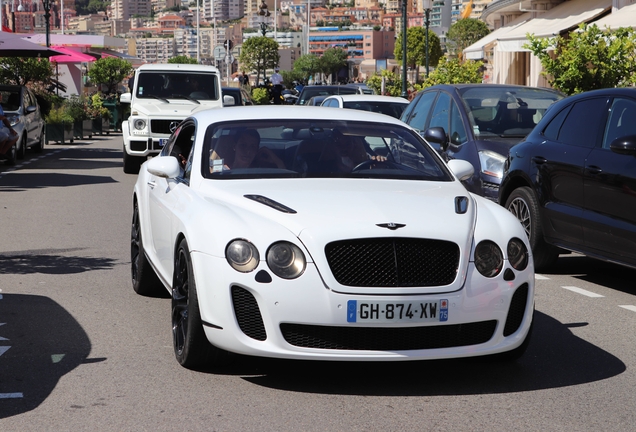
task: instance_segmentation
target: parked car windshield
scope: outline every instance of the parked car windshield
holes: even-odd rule
[[[341,95],[352,94],[359,94],[360,92],[357,87],[349,86],[322,86],[318,85],[316,86],[305,86],[302,91],[299,97],[298,104],[303,105],[308,103],[306,102],[313,97],[320,96]]]
[[[0,92],[2,96],[1,104],[4,112],[17,111],[20,107],[21,103],[20,92],[19,88],[12,89],[0,88]]]
[[[281,119],[232,122],[211,125],[206,131],[202,171],[204,176],[211,179],[312,177],[331,178],[385,178],[442,181],[452,181],[452,176],[447,168],[431,148],[415,133],[402,126],[378,123],[324,120],[287,120]]]
[[[368,102],[362,101],[356,101],[352,102],[343,102],[343,108],[355,109],[380,113],[399,119],[408,104],[404,103],[382,102],[376,102],[372,101]]]
[[[547,89],[515,87],[496,87],[478,86],[459,90],[462,98],[467,107],[468,117],[476,137],[486,138],[495,135],[503,137],[522,137],[530,133],[543,116],[550,105],[564,97],[560,93]]]
[[[156,99],[184,99],[207,100],[218,100],[216,74],[212,74],[189,72],[172,72],[158,71],[156,72],[149,71],[140,73],[137,84],[136,95],[137,98]]]

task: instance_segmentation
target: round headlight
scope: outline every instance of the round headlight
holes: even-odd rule
[[[294,244],[287,242],[279,242],[270,246],[267,252],[267,263],[274,274],[284,279],[293,279],[298,277],[304,272],[306,264],[306,260],[303,252]]]
[[[146,128],[146,121],[143,119],[136,119],[134,122],[134,128],[137,130],[142,130]]]
[[[508,242],[507,251],[508,259],[512,267],[517,270],[520,271],[524,270],[527,266],[529,261],[528,255],[528,251],[525,245],[521,239],[517,238],[513,238]]]
[[[245,240],[237,239],[229,243],[226,249],[226,258],[229,264],[237,271],[246,273],[254,270],[258,265],[260,258],[258,251],[253,244]]]
[[[499,247],[493,241],[482,241],[477,246],[474,253],[475,265],[480,274],[486,277],[495,277],[500,273],[503,267],[503,255]]]

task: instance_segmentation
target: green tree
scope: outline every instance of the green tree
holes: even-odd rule
[[[620,28],[614,31],[607,29],[601,30],[595,25],[588,26],[581,24],[578,31],[571,32],[567,37],[545,38],[538,38],[531,35],[526,35],[530,43],[523,45],[540,59],[544,70],[543,74],[547,77],[551,86],[569,95],[600,88],[623,87],[636,84],[636,31],[631,28]]]
[[[309,78],[319,72],[320,68],[319,64],[321,59],[316,55],[311,53],[300,56],[294,63],[293,70],[300,74],[300,78],[305,82],[307,82]]]
[[[450,27],[446,37],[446,46],[449,52],[462,59],[463,50],[474,43],[486,36],[490,31],[485,23],[481,20],[469,18],[459,20]]]
[[[255,70],[257,75],[257,81],[262,71],[265,80],[265,70],[274,68],[278,64],[280,57],[278,53],[278,43],[272,39],[265,37],[250,37],[243,43],[239,61],[242,70]]]
[[[168,62],[170,64],[198,64],[196,59],[183,55],[179,55],[169,59]]]
[[[483,62],[479,61],[468,60],[463,62],[459,59],[448,59],[443,56],[437,67],[424,82],[422,86],[415,86],[418,90],[425,87],[440,84],[480,83],[482,82],[483,76]]]
[[[40,84],[45,87],[49,85],[54,77],[54,71],[52,66],[48,59],[11,57],[0,58],[0,82],[5,84],[22,85],[26,85],[32,83]]]
[[[398,97],[401,96],[402,90],[402,79],[400,75],[388,70],[382,70],[379,74],[377,73],[368,78],[366,82],[368,86],[374,90],[377,94],[381,94]],[[382,94],[382,83],[383,77],[385,82],[385,92]]]
[[[107,94],[112,94],[116,93],[117,85],[130,75],[133,68],[129,62],[123,59],[114,57],[109,57],[105,58],[102,58],[94,62],[88,72],[88,75],[92,82],[96,84],[106,85],[108,87]]]
[[[319,67],[319,71],[324,74],[330,76],[336,73],[343,67],[347,66],[347,61],[348,53],[344,50],[340,48],[333,47],[325,50],[320,58],[318,63]]]
[[[417,69],[419,77],[419,66],[425,66],[426,62],[426,29],[423,27],[411,27],[407,29],[407,66],[413,69]],[[436,67],[440,59],[443,55],[439,38],[433,31],[429,29],[429,67]],[[394,55],[398,64],[402,65],[402,33],[401,31],[395,43]]]

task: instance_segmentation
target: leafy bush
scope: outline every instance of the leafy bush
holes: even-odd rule
[[[95,119],[102,118],[112,120],[112,116],[108,108],[104,107],[102,97],[97,93],[91,97],[91,102],[87,109],[88,115],[90,119]]]
[[[84,99],[76,95],[72,95],[65,103],[66,111],[75,121],[80,121],[88,119],[88,105]]]
[[[65,106],[63,105],[51,109],[45,119],[48,124],[60,124],[64,123],[67,128],[69,127],[71,128],[74,121],[73,117],[69,114]]]
[[[269,98],[267,89],[263,88],[254,88],[252,91],[252,97],[255,103],[255,104],[260,105],[268,104],[269,102]]]

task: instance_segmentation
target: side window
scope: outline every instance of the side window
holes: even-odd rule
[[[629,135],[636,135],[636,102],[630,99],[616,98],[613,102],[610,113],[604,136],[603,147],[609,149],[610,145],[615,139]]]
[[[449,132],[450,104],[451,100],[450,95],[444,92],[440,92],[439,96],[436,102],[430,122],[428,128],[437,127],[443,127],[446,132]]]
[[[544,130],[543,134],[548,140],[556,141],[564,121],[566,118],[571,106],[569,106],[559,112],[550,122]]]
[[[599,137],[599,131],[601,122],[605,117],[603,113],[607,104],[607,98],[597,98],[580,101],[574,104],[567,116],[560,130],[558,137],[558,141],[571,145],[591,148],[595,146]]]
[[[411,114],[410,119],[406,119],[408,124],[415,129],[420,131],[424,131],[433,103],[438,93],[432,91],[423,94],[417,101],[415,101],[417,105],[413,109]]]
[[[455,101],[451,101],[451,106],[450,129],[449,131],[450,139],[453,144],[459,145],[465,143],[467,140],[467,135],[461,115],[458,107]]]

